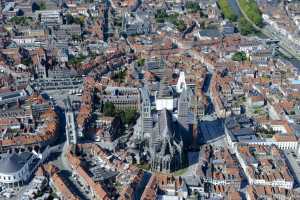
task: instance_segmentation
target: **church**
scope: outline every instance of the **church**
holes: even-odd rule
[[[185,72],[180,72],[177,84],[173,86],[169,85],[167,77],[167,72],[165,71],[164,75],[161,79],[158,89],[153,98],[150,98],[150,93],[147,87],[141,88],[140,116],[134,129],[133,144],[135,141],[135,148],[139,143],[139,149],[143,149],[143,153],[148,155],[147,159],[151,166],[151,170],[155,171],[169,173],[181,169],[184,165],[184,154],[186,149],[191,146],[193,138],[192,137],[192,125],[194,122],[194,116],[192,110],[192,99],[194,95],[192,89],[188,87],[185,81]],[[141,143],[144,146],[141,148]]]

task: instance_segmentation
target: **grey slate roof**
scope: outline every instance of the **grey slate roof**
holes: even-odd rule
[[[169,112],[165,109],[164,109],[160,112],[159,125],[159,132],[161,137],[168,138],[172,137],[173,135],[172,118]]]
[[[31,157],[33,154],[29,152],[21,152],[23,153],[15,154],[17,153],[7,154],[2,154],[1,156],[0,163],[0,173],[5,174],[15,173],[21,169]]]
[[[199,34],[203,37],[220,37],[222,36],[220,32],[218,31],[220,30],[214,29],[206,29],[199,32]]]

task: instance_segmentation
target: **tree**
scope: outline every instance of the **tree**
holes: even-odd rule
[[[77,57],[72,56],[69,60],[68,63],[70,65],[78,65],[82,63],[87,57],[81,54]]]
[[[65,19],[67,24],[77,24],[82,26],[84,24],[85,20],[85,16],[82,16],[74,17],[70,14],[66,14],[65,17]]]
[[[21,9],[19,9],[16,14],[18,16],[24,16],[24,11]]]
[[[158,23],[162,23],[166,21],[165,20],[168,16],[168,15],[165,10],[161,9],[159,9],[156,11],[155,18]]]
[[[35,2],[33,2],[32,5],[32,12],[34,12],[38,10],[40,10],[40,9],[39,5]]]
[[[239,30],[242,35],[248,35],[254,33],[256,33],[256,31],[254,27],[243,17],[242,16],[239,20],[238,27]]]
[[[136,110],[132,109],[125,109],[125,110],[120,112],[120,115],[123,123],[128,125],[134,123],[136,118],[137,112],[136,114]]]
[[[189,11],[187,12],[194,13],[198,11],[200,11],[200,8],[199,3],[190,1],[189,0],[186,4],[186,9]]]
[[[144,66],[145,62],[145,60],[146,59],[142,58],[138,60],[137,63],[137,64],[139,67]]]
[[[69,24],[73,24],[74,23],[74,19],[72,15],[71,14],[67,14],[65,15],[66,23]]]
[[[42,2],[39,4],[40,10],[46,10],[46,6],[45,2]]]
[[[33,2],[32,5],[32,12],[34,12],[38,10],[46,10],[46,6],[45,2],[37,3],[38,2]]]
[[[22,64],[28,66],[30,66],[32,63],[32,59],[30,58],[22,58],[21,61]]]
[[[161,9],[159,9],[156,11],[155,18],[158,23],[165,23],[163,22],[167,21],[171,23],[176,26],[177,29],[182,32],[183,31],[186,29],[186,25],[183,20],[179,19],[178,18],[179,14],[177,13],[172,14],[168,15],[165,10]]]
[[[172,49],[177,49],[178,47],[179,46],[175,43],[172,43]]]
[[[174,25],[175,25],[177,29],[181,32],[185,30],[186,29],[186,25],[183,20],[177,20]]]
[[[32,20],[32,19],[31,17],[21,16],[16,16],[12,17],[9,21],[10,22],[17,25],[21,25],[25,26],[29,25]]]
[[[74,23],[77,24],[81,25],[82,26],[84,24],[85,20],[85,16],[80,16],[78,17],[73,17]]]
[[[114,104],[110,102],[105,102],[103,106],[103,114],[106,116],[111,116],[111,117],[115,116],[116,112],[116,110]]]
[[[232,60],[242,62],[240,61],[245,61],[247,58],[246,53],[242,51],[241,52],[237,52],[232,56]]]

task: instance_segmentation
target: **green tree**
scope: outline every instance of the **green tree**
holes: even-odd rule
[[[242,35],[247,35],[251,34],[256,33],[256,31],[254,27],[243,17],[242,16],[239,20],[238,27],[239,30]]]
[[[162,23],[166,21],[165,20],[168,16],[168,15],[165,10],[161,9],[158,9],[155,14],[155,18],[158,23]]]
[[[178,19],[179,15],[180,14],[176,13],[168,15],[165,10],[159,9],[156,11],[155,18],[158,24],[159,23],[165,23],[163,22],[167,21],[171,23],[176,26],[176,28],[180,31],[184,31],[186,29],[186,25],[183,20]]]
[[[198,11],[200,11],[200,8],[199,3],[191,1],[188,1],[186,4],[186,9],[189,11],[187,12],[194,13]]]
[[[185,30],[187,28],[186,25],[183,20],[177,20],[174,25],[175,25],[177,29],[181,32]]]
[[[74,23],[74,19],[72,15],[71,14],[67,14],[65,15],[66,23],[69,24],[73,24]]]
[[[85,16],[80,16],[78,17],[73,17],[74,23],[77,24],[81,25],[82,26],[84,24],[85,20]]]
[[[145,60],[146,59],[142,58],[138,60],[137,63],[137,64],[139,67],[144,66],[145,62]]]
[[[134,123],[136,118],[137,113],[136,110],[132,109],[125,109],[124,111],[120,111],[120,115],[123,123],[125,124],[129,124],[127,125]]]
[[[22,64],[28,66],[30,66],[32,63],[32,59],[30,58],[22,58],[21,61]]]
[[[111,116],[111,117],[115,116],[116,112],[116,110],[114,104],[110,102],[105,102],[103,106],[103,109],[102,110],[104,115],[107,116]]]
[[[66,14],[65,17],[67,25],[68,24],[78,24],[82,26],[84,24],[85,20],[85,16],[82,16],[74,17],[70,14]]]
[[[45,2],[41,2],[39,5],[40,10],[46,10],[47,9],[46,6]]]
[[[78,65],[82,63],[87,57],[81,54],[77,57],[74,56],[69,59],[68,64],[71,65]]]
[[[40,9],[39,5],[35,2],[33,2],[32,5],[32,12],[34,12]]]
[[[37,3],[38,2],[33,2],[32,5],[32,11],[34,12],[38,10],[46,10],[46,6],[45,2]]]
[[[17,25],[27,26],[34,20],[30,17],[24,16],[16,16],[12,17],[9,21],[9,22]]]
[[[242,51],[241,52],[237,52],[232,56],[232,60],[242,62],[240,61],[245,61],[247,58],[246,53]]]

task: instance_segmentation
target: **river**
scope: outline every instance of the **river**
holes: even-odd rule
[[[229,4],[233,11],[238,17],[239,18],[242,14],[236,2],[236,0],[228,0]]]
[[[300,71],[300,60],[298,60],[294,58],[290,59],[286,59],[289,61]]]

